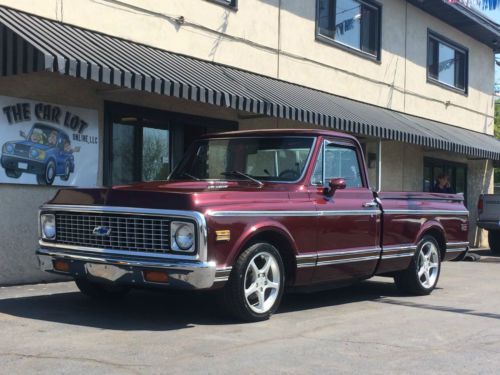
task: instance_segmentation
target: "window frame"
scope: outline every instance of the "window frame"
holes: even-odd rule
[[[184,123],[188,122],[194,125],[204,125],[207,129],[207,133],[214,132],[238,130],[238,122],[227,120],[223,120],[211,117],[205,117],[175,112],[167,111],[161,109],[134,105],[111,101],[104,101],[104,131],[102,175],[102,186],[109,187],[113,186],[112,175],[113,122],[118,116],[129,115],[139,117],[145,117],[167,123],[170,132],[169,137],[169,149],[171,164],[171,172],[175,169],[183,155],[187,150],[181,145],[182,152],[178,152],[176,145],[178,143],[177,136],[181,130],[185,132],[185,127]],[[136,127],[137,134],[141,137],[143,126],[137,125],[130,125]],[[139,157],[133,160],[135,165],[138,164],[142,153],[138,153]],[[138,166],[134,165],[134,173],[139,174],[136,170]],[[134,151],[138,152],[139,148]],[[209,129],[215,127],[215,129]]]
[[[236,11],[238,10],[238,0],[205,0],[209,2],[210,2],[227,7],[232,9]]]
[[[326,151],[326,147],[333,144],[338,147],[352,149],[356,152],[357,160],[362,186],[358,187],[346,187],[346,190],[352,189],[354,190],[365,189],[369,188],[368,179],[366,174],[366,170],[364,166],[364,159],[362,153],[362,151],[358,145],[353,142],[342,140],[336,139],[326,138],[322,140],[321,145],[313,165],[312,163],[311,166],[310,185],[316,187],[320,186],[324,188],[328,185],[325,179],[325,172],[326,168],[325,162],[326,160],[325,155]],[[313,181],[314,176],[314,172],[317,164],[320,157],[322,158],[322,183],[318,184]],[[341,176],[338,177],[342,178]]]
[[[345,51],[367,59],[377,63],[381,63],[382,39],[382,4],[374,0],[354,0],[361,4],[375,9],[378,11],[378,15],[377,19],[378,25],[376,34],[377,42],[376,54],[374,55],[344,43],[340,42],[333,38],[320,33],[319,18],[319,6],[320,0],[316,0],[316,8],[315,37],[317,41],[333,46]],[[337,0],[329,0],[333,2],[336,9]]]
[[[466,47],[453,41],[446,37],[430,29],[427,29],[427,41],[426,46],[427,50],[426,57],[426,79],[427,83],[436,85],[449,90],[463,95],[468,96],[469,76],[469,49]],[[429,65],[431,39],[435,40],[438,44],[442,44],[454,50],[463,53],[465,57],[464,66],[464,89],[442,82],[435,78],[431,77],[430,72],[430,63]],[[456,76],[456,70],[455,73]]]
[[[441,167],[444,171],[448,168],[454,169],[455,176],[448,176],[454,179],[449,185],[456,185],[456,168],[463,168],[464,172],[465,184],[463,193],[464,195],[464,199],[465,205],[467,201],[468,189],[468,185],[469,181],[468,179],[469,175],[468,164],[463,162],[457,162],[439,158],[425,156],[423,161],[422,180],[422,191],[425,191],[425,168],[427,167],[431,168],[431,172],[434,167]],[[435,182],[433,177],[433,181],[431,181],[431,193],[432,191],[433,185]],[[456,189],[454,193],[458,193]]]

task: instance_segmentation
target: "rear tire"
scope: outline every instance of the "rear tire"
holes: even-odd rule
[[[279,252],[275,247],[268,243],[262,243],[255,244],[246,249],[238,258],[231,272],[229,280],[224,289],[224,304],[226,309],[235,317],[243,321],[252,322],[267,320],[278,308],[283,294],[285,277],[285,272],[283,262]]]
[[[496,231],[489,231],[488,234],[488,240],[491,252],[496,255],[500,255],[500,232]]]
[[[433,236],[424,236],[420,241],[417,247],[417,251],[411,261],[410,265],[407,269],[396,274],[394,280],[397,288],[404,293],[414,295],[428,295],[435,289],[440,275],[441,263],[441,259],[439,245]]]
[[[103,284],[92,282],[87,279],[83,278],[76,278],[75,282],[80,291],[85,295],[93,299],[102,300],[118,299],[123,297],[129,293],[131,288],[130,287],[114,285]]]

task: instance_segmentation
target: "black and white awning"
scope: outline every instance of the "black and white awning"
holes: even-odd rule
[[[300,121],[360,135],[379,137],[467,155],[472,158],[500,160],[500,143],[492,136],[362,103],[276,79],[162,50],[32,15],[0,6],[0,76],[39,72],[52,72],[132,89],[180,98],[262,115]]]

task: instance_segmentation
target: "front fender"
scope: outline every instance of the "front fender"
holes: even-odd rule
[[[236,242],[235,241],[227,260],[227,264],[234,264],[237,258],[249,243],[259,236],[267,232],[272,232],[278,234],[288,241],[291,247],[291,250],[295,256],[298,254],[297,245],[292,235],[284,225],[274,220],[265,220],[258,223],[250,223],[246,226]]]

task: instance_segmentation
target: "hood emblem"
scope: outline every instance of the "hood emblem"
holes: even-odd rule
[[[98,226],[94,228],[92,233],[97,236],[104,237],[108,237],[111,233],[111,228],[103,226]]]

